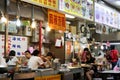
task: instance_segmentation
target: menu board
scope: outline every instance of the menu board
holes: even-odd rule
[[[90,20],[93,20],[93,1],[91,0],[59,0],[59,10],[63,11],[67,13],[75,15],[80,17],[83,18]]]
[[[120,30],[120,13],[117,15],[119,16],[118,19],[118,27]]]
[[[54,9],[58,9],[58,0],[21,0],[35,5],[36,5],[45,7]]]
[[[66,19],[64,14],[51,10],[48,10],[48,23],[50,28],[52,29],[65,31],[66,29]]]
[[[108,7],[104,5],[101,5],[97,3],[95,3],[95,22],[104,24],[110,26],[114,28],[118,28],[118,12],[113,9]]]
[[[15,36],[11,36],[11,34],[8,38],[8,52],[11,50],[15,50],[16,52],[16,56],[20,56],[24,55],[24,53],[27,49],[27,44],[28,42],[27,37]],[[2,54],[3,56],[4,52],[4,39],[5,41],[4,35],[0,35],[0,54]]]

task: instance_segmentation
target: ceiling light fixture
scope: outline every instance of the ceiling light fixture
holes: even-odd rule
[[[65,14],[65,17],[73,19],[76,17],[68,14]]]
[[[32,29],[36,28],[36,22],[34,18],[34,5],[32,5],[31,17],[32,19],[31,28],[34,28]]]
[[[19,0],[17,2],[17,17],[15,18],[17,18],[16,22],[16,26],[19,27],[21,26],[20,15],[20,9],[19,4]]]
[[[1,11],[2,16],[0,21],[2,22],[0,23],[7,23],[7,19],[5,17],[3,12]]]
[[[51,31],[51,29],[48,25],[46,29],[48,32]]]
[[[32,21],[31,26],[33,29],[36,28],[36,22],[33,18]]]
[[[71,24],[71,22],[70,21],[66,21],[66,24]]]
[[[114,3],[115,5],[120,6],[120,1],[115,1]]]
[[[21,22],[18,16],[16,17],[18,17],[16,23],[16,24],[19,28],[21,26]]]

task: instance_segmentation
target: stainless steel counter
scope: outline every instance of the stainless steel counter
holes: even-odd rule
[[[39,69],[35,70],[32,72],[33,71],[25,72],[21,72],[15,73],[14,78],[15,80],[22,79],[20,80],[24,79],[27,79],[36,77],[40,76],[38,77],[42,76],[40,77],[45,76],[54,75],[58,74],[58,71],[51,68],[47,68],[49,69]]]

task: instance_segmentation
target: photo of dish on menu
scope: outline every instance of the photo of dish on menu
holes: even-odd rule
[[[67,10],[68,9],[69,11],[70,6],[69,1],[66,0],[65,3],[65,9]]]
[[[93,1],[91,0],[82,0],[82,4],[81,2],[82,6],[82,16],[88,19],[91,19],[92,21],[93,17]]]
[[[75,10],[76,8],[75,3],[70,2],[72,3],[70,3],[71,7],[70,5],[71,13],[75,14],[73,13],[77,12]]]
[[[80,0],[71,0],[71,2],[73,2],[77,4],[80,4]]]
[[[93,20],[93,1],[91,0],[59,0],[59,8],[60,10],[70,14],[78,16],[82,18],[88,19],[89,20]]]

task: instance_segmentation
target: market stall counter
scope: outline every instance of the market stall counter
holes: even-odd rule
[[[83,77],[84,79],[83,75],[84,76],[83,72],[84,73],[83,67],[82,69],[80,66],[76,66],[74,67],[68,67],[69,71],[60,71],[61,76],[61,80],[84,80]]]
[[[120,76],[119,78],[120,74],[120,71],[108,70],[104,70],[106,71],[101,71],[97,72],[101,75],[102,80],[106,80],[109,76],[111,76],[115,79],[113,80],[120,80]]]
[[[83,74],[84,72],[82,68],[80,67],[68,67],[68,70],[66,71],[62,70],[64,71],[62,71],[58,69],[48,68],[43,69],[31,70],[27,68],[21,68],[17,71],[14,72],[13,79],[10,80],[85,80],[81,78],[83,77],[81,76],[85,76]],[[0,80],[2,80],[2,78],[4,80],[8,78],[7,77],[9,76],[5,76],[4,79],[3,78],[3,76]],[[7,75],[9,74],[7,73],[6,73]],[[8,79],[9,80],[11,78]]]
[[[16,72],[14,76],[14,80],[41,80],[45,79],[54,80],[61,80],[61,75],[58,74],[58,71],[51,68],[46,68],[48,69],[40,69],[29,71],[22,71]]]

